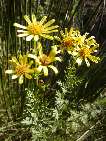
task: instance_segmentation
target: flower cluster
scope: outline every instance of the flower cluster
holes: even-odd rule
[[[93,36],[89,36],[87,32],[83,35],[80,34],[79,30],[72,28],[70,28],[69,33],[67,28],[65,28],[65,32],[61,31],[60,32],[60,37],[55,36],[51,33],[58,32],[58,25],[53,25],[55,21],[54,19],[51,20],[47,22],[46,23],[47,17],[45,16],[39,21],[38,22],[34,14],[31,16],[31,20],[29,16],[25,15],[24,18],[26,21],[28,25],[26,26],[15,23],[14,24],[15,28],[16,27],[20,29],[17,29],[18,37],[26,37],[26,41],[31,41],[32,39],[35,43],[36,41],[36,46],[33,50],[32,53],[28,52],[24,55],[19,54],[18,59],[16,57],[12,57],[12,60],[10,60],[11,66],[12,64],[13,69],[8,70],[7,69],[5,73],[9,74],[13,74],[12,79],[20,78],[19,79],[19,84],[23,84],[24,77],[30,79],[34,78],[31,76],[39,75],[43,74],[44,76],[48,76],[49,72],[49,67],[56,74],[58,73],[58,69],[54,66],[54,62],[58,61],[61,62],[61,59],[58,54],[63,54],[65,50],[66,51],[73,56],[73,59],[75,59],[79,66],[84,61],[86,62],[87,66],[90,66],[90,61],[97,63],[100,59],[100,58],[95,56],[93,52],[96,52],[99,45],[96,42]],[[43,52],[43,47],[41,43],[40,42],[40,38],[46,38],[52,40],[57,40],[58,44],[51,47],[49,54]]]
[[[90,65],[90,61],[94,62],[95,63],[99,63],[97,62],[101,59],[100,58],[95,56],[94,53],[97,52],[97,48],[100,46],[96,43],[95,37],[94,36],[90,36],[90,38],[88,33],[86,33],[83,35],[81,35],[79,31],[77,29],[71,28],[69,32],[67,31],[67,27],[65,30],[65,34],[62,30],[60,33],[61,33],[61,38],[56,36],[55,39],[57,39],[59,41],[59,45],[58,46],[57,44],[58,48],[59,46],[62,52],[66,51],[74,57],[75,60],[76,58],[76,63],[78,63],[78,65],[82,65],[81,64],[84,60],[89,68]]]

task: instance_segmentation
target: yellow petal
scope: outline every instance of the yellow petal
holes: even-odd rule
[[[24,34],[19,34],[16,36],[20,37],[24,37],[30,35],[27,33],[22,33]]]
[[[52,65],[47,66],[52,69],[55,73],[56,75],[58,72],[58,71],[56,67]]]
[[[35,68],[35,70],[38,74],[39,73],[42,71],[42,66],[37,67],[39,68]]]
[[[56,41],[61,41],[61,40],[58,36],[54,36],[54,39],[58,40]]]
[[[31,41],[34,36],[32,35],[30,35],[26,37],[26,41]]]
[[[19,63],[16,57],[12,57],[12,61],[11,59],[10,62],[15,64],[18,65],[19,65]]]
[[[30,20],[29,16],[25,15],[24,18],[28,24],[31,24],[31,20]]]
[[[53,26],[45,28],[46,31],[55,29],[59,27],[58,25],[54,26]]]
[[[88,68],[90,65],[90,64],[87,58],[85,58],[85,61]]]
[[[65,30],[65,35],[68,36],[68,32],[66,27]]]
[[[36,17],[33,13],[32,15],[32,22],[35,23],[36,23]]]
[[[54,39],[52,36],[44,34],[41,34],[42,37],[52,40]]]
[[[35,41],[38,41],[39,40],[39,36],[37,35],[35,35],[34,38]]]
[[[26,73],[25,72],[25,77],[29,79],[32,79],[32,76]]]
[[[76,61],[80,67],[81,64],[82,62],[82,59],[79,58],[78,57]]]
[[[30,67],[33,63],[33,60],[31,60],[28,64]]]
[[[19,76],[16,75],[12,75],[12,79],[15,79]]]
[[[72,53],[73,57],[74,56],[78,55],[78,52],[74,51]]]
[[[55,19],[53,19],[49,21],[44,25],[44,29],[45,28],[49,26],[55,22]]]
[[[51,30],[49,31],[45,31],[42,33],[48,34],[49,33],[58,32],[58,30]]]
[[[43,66],[43,68],[44,76],[48,76],[48,68],[45,66]]]
[[[72,54],[72,51],[68,50],[67,49],[68,54]]]
[[[48,16],[44,16],[41,20],[40,23],[42,24],[46,21],[47,17]]]
[[[23,59],[23,57],[20,53],[19,58],[19,63],[23,65],[24,64]]]
[[[28,56],[27,55],[23,55],[22,59],[22,63],[25,64],[27,64],[27,58]]]
[[[55,57],[55,56],[57,53],[57,47],[52,47],[51,52],[50,50],[49,56],[50,58]]]
[[[19,78],[19,84],[22,84],[23,82],[23,80],[24,78],[22,74]]]
[[[28,57],[35,59],[38,59],[36,58],[38,57],[33,54],[28,54]]]
[[[65,38],[65,35],[63,31],[61,29],[60,33],[63,38]]]
[[[100,58],[95,56],[90,55],[88,58],[92,61],[92,62],[97,63],[100,61]]]
[[[17,23],[15,23],[12,25],[23,29],[27,29],[27,27],[19,24]]]
[[[10,74],[14,73],[14,70],[6,70],[5,73]]]
[[[18,33],[22,33],[20,32],[24,33],[28,33],[28,31],[22,30],[17,30]]]
[[[59,57],[55,57],[55,60],[61,62],[62,61]]]
[[[34,69],[27,69],[26,72],[29,73],[34,73]]]

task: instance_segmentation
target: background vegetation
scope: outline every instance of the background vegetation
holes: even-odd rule
[[[105,141],[106,135],[105,131],[106,125],[106,64],[106,51],[105,47],[106,43],[106,18],[105,1],[101,0],[43,0],[1,0],[0,3],[0,71],[0,141],[50,141],[48,140],[55,141]],[[17,82],[11,81],[9,77],[4,73],[8,66],[8,60],[12,55],[17,55],[18,47],[22,54],[28,47],[30,51],[31,42],[27,43],[23,40],[16,37],[16,32],[12,24],[16,21],[22,23],[24,14],[29,14],[30,16],[33,12],[39,18],[46,14],[50,19],[55,18],[57,23],[61,28],[73,26],[79,28],[82,33],[89,32],[90,34],[95,36],[97,41],[100,45],[100,49],[98,53],[101,57],[101,61],[99,64],[93,65],[89,68],[82,66],[76,70],[76,66],[73,65],[69,66],[71,59],[66,53],[64,56],[64,60],[63,64],[59,66],[60,72],[57,77],[51,77],[47,80],[43,79],[48,83],[45,87],[42,83],[39,89],[35,85],[33,81],[30,83],[25,83],[20,87]],[[69,61],[66,61],[68,57]]]

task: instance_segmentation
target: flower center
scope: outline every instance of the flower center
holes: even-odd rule
[[[80,56],[85,58],[89,56],[91,52],[90,53],[90,49],[85,47],[86,48],[82,48],[80,51]]]
[[[64,39],[62,43],[62,46],[69,47],[73,45],[73,42],[71,38],[69,37],[68,37]]]
[[[41,58],[40,56],[40,62],[41,62],[43,66],[46,66],[50,64],[51,62],[51,60],[47,55],[43,54]]]
[[[43,31],[43,26],[38,23],[34,24],[36,23],[32,23],[28,25],[27,29],[31,34],[36,35],[41,34]]]
[[[24,75],[26,71],[27,67],[26,65],[20,65],[16,67],[16,74],[19,75]]]

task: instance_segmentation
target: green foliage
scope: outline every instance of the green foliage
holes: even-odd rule
[[[45,97],[42,92],[42,95],[39,95],[39,92],[35,91],[26,90],[27,97],[26,102],[26,107],[24,113],[24,118],[21,123],[27,127],[30,128],[30,131],[32,135],[32,140],[35,141],[43,141],[43,140],[47,141],[51,140],[54,141],[58,141],[62,140],[63,141],[68,140],[66,141],[72,140],[76,140],[85,132],[90,129],[93,125],[97,126],[101,124],[102,116],[102,108],[100,105],[99,100],[96,101],[92,104],[89,103],[85,104],[81,104],[79,108],[76,102],[72,101],[71,101],[65,97],[67,94],[67,87],[71,86],[69,84],[65,89],[65,85],[64,85],[60,82],[58,82],[58,84],[61,88],[61,90],[56,91],[56,92],[55,96],[52,96],[49,100],[48,102],[48,97]],[[54,102],[53,106],[52,104],[51,106],[51,100],[53,104],[53,100]],[[73,79],[74,83],[76,82]],[[97,122],[97,125],[94,124]],[[100,122],[97,121],[101,120],[100,121]],[[97,129],[94,130],[93,132]],[[96,135],[95,138],[96,140]]]
[[[51,140],[52,141],[61,141],[59,140],[66,141],[64,140],[69,141],[69,140],[76,141],[81,135],[92,127],[93,127],[86,139],[89,135],[92,140],[100,137],[101,136],[98,137],[98,131],[99,133],[98,126],[102,131],[102,120],[104,115],[102,110],[103,110],[102,104],[100,104],[102,100],[102,98],[104,102],[104,100],[101,94],[101,96],[98,100],[91,104],[92,103],[87,103],[83,104],[84,99],[80,99],[80,104],[77,98],[75,101],[76,94],[75,96],[75,86],[77,90],[77,88],[79,84],[80,84],[82,80],[80,78],[76,77],[74,68],[71,67],[67,72],[65,82],[58,81],[57,84],[59,89],[55,91],[57,92],[51,95],[51,93],[47,96],[44,95],[45,91],[44,92],[43,90],[41,95],[41,91],[34,90],[30,90],[26,89],[26,93],[27,97],[26,102],[26,107],[24,113],[24,117],[25,117],[21,123],[27,127],[30,128],[30,131],[32,135],[32,140],[35,141],[43,141],[43,140],[47,141]],[[46,90],[50,88],[48,86]],[[69,91],[70,89],[74,91]]]

